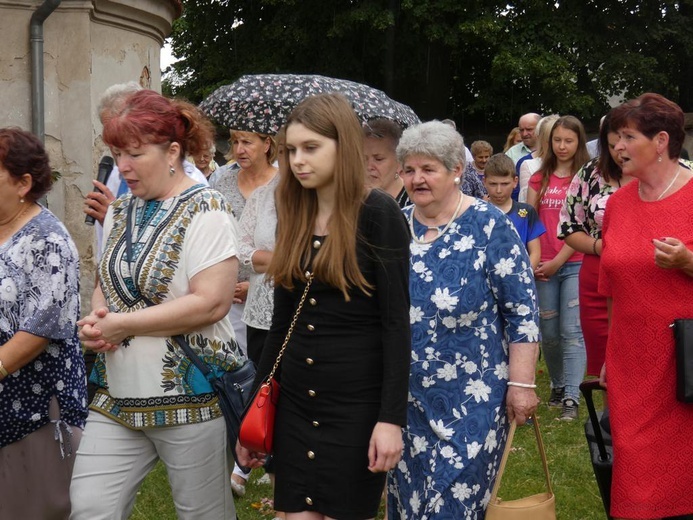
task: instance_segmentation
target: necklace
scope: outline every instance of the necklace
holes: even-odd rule
[[[452,224],[457,216],[461,208],[464,199],[462,193],[460,192],[458,204],[450,219],[442,230],[436,226],[426,226],[428,230],[437,230],[437,235],[430,239],[419,239],[416,235],[413,222],[414,218],[414,211],[413,209],[408,221],[412,238],[416,243],[425,245],[433,242],[445,234],[448,229]]]
[[[27,211],[29,208],[30,204],[28,204],[23,207],[23,209],[18,212],[11,220],[4,224],[0,224],[2,231],[0,231],[0,241],[3,241],[12,234],[13,224],[19,220]],[[10,230],[8,231],[4,230]]]
[[[677,172],[665,189],[662,191],[655,201],[660,201],[669,190],[671,189],[678,178],[681,171],[681,167],[679,165],[677,168]],[[639,183],[638,190],[640,198],[644,200],[642,189],[642,183]]]

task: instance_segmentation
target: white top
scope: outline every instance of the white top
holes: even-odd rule
[[[473,156],[471,152],[468,147],[465,146],[465,158],[466,164],[470,164],[473,163]]]
[[[114,165],[113,169],[110,174],[106,183],[106,186],[116,198],[119,190],[122,179],[117,165]],[[198,183],[208,186],[209,184],[203,173],[195,167],[195,165],[186,160],[183,163],[184,170],[186,174]],[[95,230],[97,246],[96,251],[96,255],[97,261],[100,260],[103,253],[103,228],[102,224],[95,220]]]
[[[114,312],[131,312],[148,306],[138,296],[143,293],[154,302],[164,302],[190,294],[190,280],[199,272],[238,254],[238,229],[229,207],[218,192],[197,185],[174,197],[161,201],[133,200],[133,262],[128,261],[124,235],[127,207],[131,199],[129,194],[117,199],[109,208],[104,224],[105,231],[109,233],[99,271],[101,287],[108,306]],[[143,335],[127,338],[118,349],[99,356],[95,365],[99,387],[108,390],[92,403],[103,412],[134,427],[182,424],[212,419],[216,415],[215,400],[208,400],[213,392],[208,382],[170,338]],[[186,341],[214,372],[219,373],[235,369],[245,361],[234,340],[234,332],[227,317],[217,322],[184,334]],[[159,416],[156,412],[162,406],[177,413]]]
[[[249,277],[249,288],[242,321],[248,325],[258,329],[269,330],[271,324],[274,302],[274,288],[271,280],[266,279],[265,274],[257,273],[252,268],[252,255],[259,250],[274,251],[276,236],[277,216],[275,202],[275,192],[280,177],[276,175],[267,185],[257,188],[247,201],[240,220],[240,227],[239,258],[242,264],[250,267],[252,271]]]
[[[530,177],[539,170],[542,161],[540,157],[524,160],[520,167],[519,178],[519,184],[520,188],[518,196],[518,202],[527,202],[528,185]]]

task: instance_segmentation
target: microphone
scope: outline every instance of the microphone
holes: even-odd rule
[[[99,164],[97,176],[97,181],[101,182],[102,184],[106,184],[114,166],[114,161],[112,157],[108,156],[104,156],[101,160]],[[88,214],[85,218],[85,224],[93,226],[95,222],[95,218]],[[102,192],[96,186],[93,191]]]

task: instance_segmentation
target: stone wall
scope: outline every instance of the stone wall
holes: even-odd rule
[[[91,179],[106,148],[100,139],[101,127],[96,109],[100,95],[109,85],[129,81],[140,81],[144,86],[160,91],[160,51],[164,38],[170,33],[172,20],[180,14],[180,2],[175,0],[64,0],[43,24],[45,109],[45,142],[50,155],[52,167],[62,175],[47,198],[48,207],[65,223],[77,245],[81,259],[83,308],[88,310],[95,269],[93,228],[85,224],[82,209],[84,195],[92,189]],[[32,13],[42,4],[42,0],[0,1],[0,32],[3,36],[3,45],[0,51],[0,95],[4,114],[0,126],[15,126],[32,130],[30,22]]]

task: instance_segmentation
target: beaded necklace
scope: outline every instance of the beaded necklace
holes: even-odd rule
[[[408,220],[412,238],[416,243],[425,245],[433,242],[445,234],[456,218],[461,208],[464,199],[462,193],[460,192],[458,204],[450,219],[442,230],[436,226],[427,226],[427,230],[431,230],[434,229],[438,231],[437,235],[430,239],[421,239],[416,236],[413,223],[415,209],[413,209]]]

